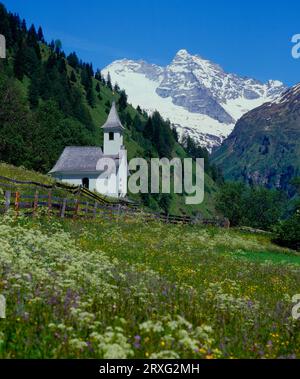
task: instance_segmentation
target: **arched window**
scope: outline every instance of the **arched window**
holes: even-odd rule
[[[89,178],[83,178],[82,181],[82,186],[85,188],[89,189]]]

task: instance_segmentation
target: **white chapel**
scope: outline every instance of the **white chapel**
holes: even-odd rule
[[[121,198],[126,196],[127,192],[128,165],[127,158],[127,151],[124,145],[123,136],[125,129],[121,122],[117,112],[115,103],[113,103],[107,121],[103,126],[104,136],[104,143],[103,150],[99,147],[66,147],[56,164],[49,174],[56,179],[69,184],[77,186],[82,186],[92,191],[96,191],[104,195],[114,197]]]

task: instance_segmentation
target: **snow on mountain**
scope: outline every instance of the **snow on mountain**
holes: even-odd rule
[[[267,102],[276,100],[286,89],[282,82],[276,81],[270,81],[266,83],[262,83],[254,79],[240,77],[234,74],[227,73],[219,66],[196,55],[191,55],[185,50],[180,50],[168,67],[162,67],[142,61],[136,61],[125,59],[114,62],[103,70],[102,75],[107,76],[109,72],[113,82],[126,90],[129,100],[135,107],[139,106],[150,113],[158,110],[164,118],[168,118],[177,127],[180,134],[187,133],[209,149],[220,144],[232,131],[237,120],[249,111]]]

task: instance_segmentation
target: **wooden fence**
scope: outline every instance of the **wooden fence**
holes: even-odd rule
[[[127,207],[121,204],[111,205],[105,205],[101,204],[97,201],[84,201],[80,198],[70,199],[53,196],[51,191],[46,194],[40,194],[37,190],[34,195],[18,192],[13,192],[6,190],[4,197],[4,207],[2,207],[2,213],[6,213],[12,208],[16,216],[19,216],[21,211],[27,216],[36,217],[39,211],[43,211],[43,214],[50,216],[56,216],[62,218],[70,218],[74,219],[81,218],[95,218],[99,216],[105,219],[135,218],[138,216],[142,217],[144,221],[159,220],[168,223],[174,223],[172,224],[183,223],[187,224],[193,222],[192,218],[187,216],[178,216],[166,215],[159,213],[143,212],[141,208],[133,207]]]
[[[45,184],[32,181],[23,181],[11,179],[6,177],[0,176],[0,188],[4,188],[9,189],[22,187],[31,188],[36,188],[44,190],[42,191],[48,190],[54,192],[67,192],[74,196],[81,196],[89,199],[94,200],[101,204],[106,205],[119,205],[119,204],[127,206],[138,206],[139,204],[129,200],[125,199],[113,199],[106,196],[94,193],[85,188],[81,186],[73,186],[63,183],[59,182],[55,182],[52,184]]]
[[[4,203],[0,207],[0,213],[6,213],[12,208],[16,216],[20,215],[21,211],[27,216],[36,217],[42,211],[44,215],[75,219],[82,218],[93,218],[100,217],[103,219],[112,219],[116,220],[141,217],[146,222],[157,220],[165,223],[176,224],[199,224],[223,227],[229,227],[227,220],[221,219],[201,219],[188,216],[178,216],[152,212],[144,211],[139,204],[126,200],[111,200],[81,187],[73,187],[58,183],[52,185],[48,185],[32,182],[17,181],[0,176],[0,180],[5,180],[5,183],[0,182],[0,188],[4,189]],[[73,197],[65,196],[69,193]],[[19,189],[20,186],[25,188]]]

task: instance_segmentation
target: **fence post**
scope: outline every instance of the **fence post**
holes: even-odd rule
[[[95,219],[97,215],[97,210],[98,204],[96,200],[95,202],[93,214]]]
[[[33,217],[37,216],[36,215],[37,210],[38,206],[38,202],[39,192],[37,191],[36,190],[34,198],[33,211]]]
[[[89,202],[87,200],[86,204],[85,213],[86,217],[88,217],[89,206]]]
[[[6,191],[5,194],[5,211],[3,212],[7,213],[9,210],[11,202],[11,193],[10,191]]]
[[[16,217],[20,216],[19,215],[20,203],[20,193],[18,192],[16,192],[15,201],[15,207]]]
[[[230,229],[231,226],[230,221],[228,218],[225,218],[223,222],[223,228],[228,229]]]
[[[120,221],[121,211],[121,205],[119,203],[118,207],[117,218],[118,223]]]
[[[75,201],[75,205],[74,214],[73,218],[76,219],[78,215],[79,207],[79,201],[77,198]]]
[[[48,215],[51,216],[52,206],[52,191],[49,191],[48,196]]]
[[[60,216],[62,218],[66,217],[65,216],[66,207],[67,203],[67,199],[63,199],[63,200]]]

